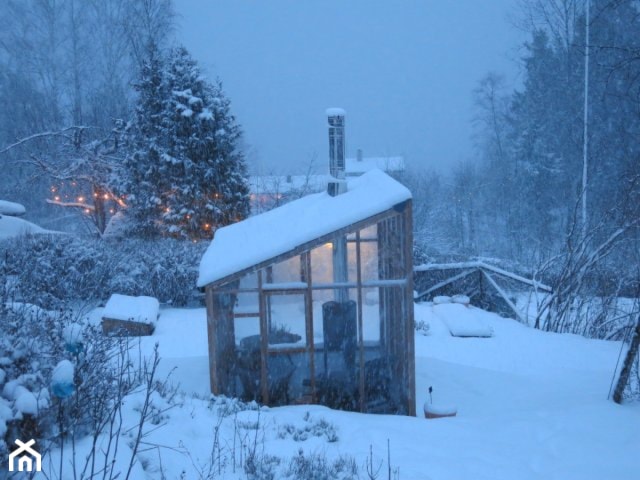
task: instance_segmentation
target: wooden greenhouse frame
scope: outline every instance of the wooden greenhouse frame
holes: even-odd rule
[[[353,411],[415,415],[415,374],[412,249],[412,203],[410,197],[386,209],[307,241],[276,255],[221,277],[205,285],[211,390],[213,394],[237,396],[271,405],[315,403]],[[345,242],[348,253],[349,276],[339,281],[319,281],[313,274],[327,262],[319,257],[320,248],[332,253],[333,262],[340,242]],[[276,333],[271,324],[276,310],[272,303],[290,301],[298,307],[300,327],[297,335],[287,331]],[[286,262],[295,265],[296,278],[282,282],[273,276],[275,271]],[[239,338],[244,322],[257,322],[260,333]],[[240,308],[239,301],[244,295],[256,300],[257,312]],[[328,296],[343,298],[342,302],[332,300],[321,303]],[[368,262],[376,268],[363,265],[366,249]],[[283,335],[284,341],[276,340],[275,335]]]

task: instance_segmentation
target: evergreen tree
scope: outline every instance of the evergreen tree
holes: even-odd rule
[[[138,86],[139,98],[135,118],[129,130],[133,152],[125,162],[123,185],[138,233],[147,235],[152,234],[193,239],[211,238],[217,228],[245,218],[249,212],[249,207],[246,165],[240,148],[241,130],[230,111],[230,102],[223,93],[220,82],[213,84],[207,82],[195,61],[183,46],[172,50],[165,61],[154,47],[150,49],[149,59],[144,65]]]
[[[156,226],[161,203],[157,187],[163,175],[161,160],[166,153],[167,120],[166,103],[168,88],[164,72],[166,64],[157,46],[152,43],[147,46],[147,59],[142,65],[139,79],[134,86],[138,94],[134,117],[128,126],[125,138],[129,153],[123,161],[122,168],[118,170],[112,181],[115,190],[124,198],[128,208],[127,214],[134,233],[147,237],[157,231]]]

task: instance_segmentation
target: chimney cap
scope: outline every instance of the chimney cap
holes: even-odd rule
[[[336,107],[332,107],[334,108],[330,108],[326,109],[326,114],[328,117],[337,116],[344,116],[346,115],[346,111],[344,109]]]

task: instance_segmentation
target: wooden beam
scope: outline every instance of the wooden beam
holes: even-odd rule
[[[461,273],[445,280],[431,287],[425,291],[416,295],[414,300],[418,301],[422,298],[431,293],[447,285],[463,278],[478,271],[477,269],[473,269]]]
[[[362,287],[365,288],[390,287],[397,286],[405,286],[407,283],[406,279],[372,280],[362,282]],[[357,282],[341,282],[339,283],[321,283],[311,284],[309,288],[312,290],[325,290],[347,288],[357,288]],[[263,291],[269,291],[269,293],[302,293],[306,290],[307,286],[300,286],[300,288],[274,288],[265,283],[263,286]],[[239,294],[240,293],[257,293],[259,288],[239,288],[237,289],[227,290],[231,293]]]
[[[489,283],[497,292],[503,299],[514,313],[519,321],[520,320],[523,324],[528,324],[527,320],[523,317],[521,315],[516,306],[513,304],[504,291],[495,281],[488,272],[482,270],[483,274]]]
[[[414,272],[439,271],[467,269],[485,269],[502,276],[519,282],[549,293],[552,293],[552,288],[544,284],[538,282],[507,271],[498,267],[479,261],[474,261],[472,262],[464,262],[445,264],[426,264],[414,267]]]

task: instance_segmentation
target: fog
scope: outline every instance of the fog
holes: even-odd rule
[[[486,71],[498,71],[505,75],[509,84],[517,83],[518,73],[514,48],[525,36],[508,21],[517,0],[458,0],[451,2],[436,0],[392,2],[371,0],[306,2],[283,0],[252,2],[232,0],[178,0],[175,5],[180,26],[178,36],[212,76],[219,76],[232,102],[232,108],[244,128],[251,167],[261,166],[262,170],[299,171],[306,169],[312,159],[316,165],[325,165],[327,147],[324,112],[327,107],[340,106],[347,110],[347,155],[354,156],[357,148],[363,149],[365,156],[404,155],[409,166],[424,166],[444,171],[450,166],[470,157],[473,149],[471,120],[473,115],[472,91]]]

